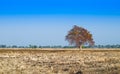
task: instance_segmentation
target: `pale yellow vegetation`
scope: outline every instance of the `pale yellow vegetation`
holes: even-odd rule
[[[120,74],[120,51],[119,49],[115,49],[105,50],[107,49],[102,50],[90,49],[86,49],[81,51],[73,49],[53,49],[17,49],[0,49],[0,74],[75,74],[79,71],[82,71],[83,73],[84,74]]]

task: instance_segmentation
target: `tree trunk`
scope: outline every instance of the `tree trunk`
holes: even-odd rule
[[[80,44],[79,49],[82,50],[82,45],[81,46]]]

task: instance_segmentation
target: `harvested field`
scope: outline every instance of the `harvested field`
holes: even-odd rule
[[[81,51],[73,49],[0,49],[0,74],[120,74],[120,50],[118,49],[85,49]]]

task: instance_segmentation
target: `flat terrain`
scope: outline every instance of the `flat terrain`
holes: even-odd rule
[[[0,49],[0,74],[120,74],[120,49],[83,49],[85,50],[80,51],[77,49]],[[81,72],[83,73],[76,73],[78,72],[82,71]]]

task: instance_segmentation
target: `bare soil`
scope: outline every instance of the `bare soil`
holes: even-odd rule
[[[120,74],[120,50],[118,49],[87,49],[80,51],[81,50],[71,49],[0,49],[0,74]]]

